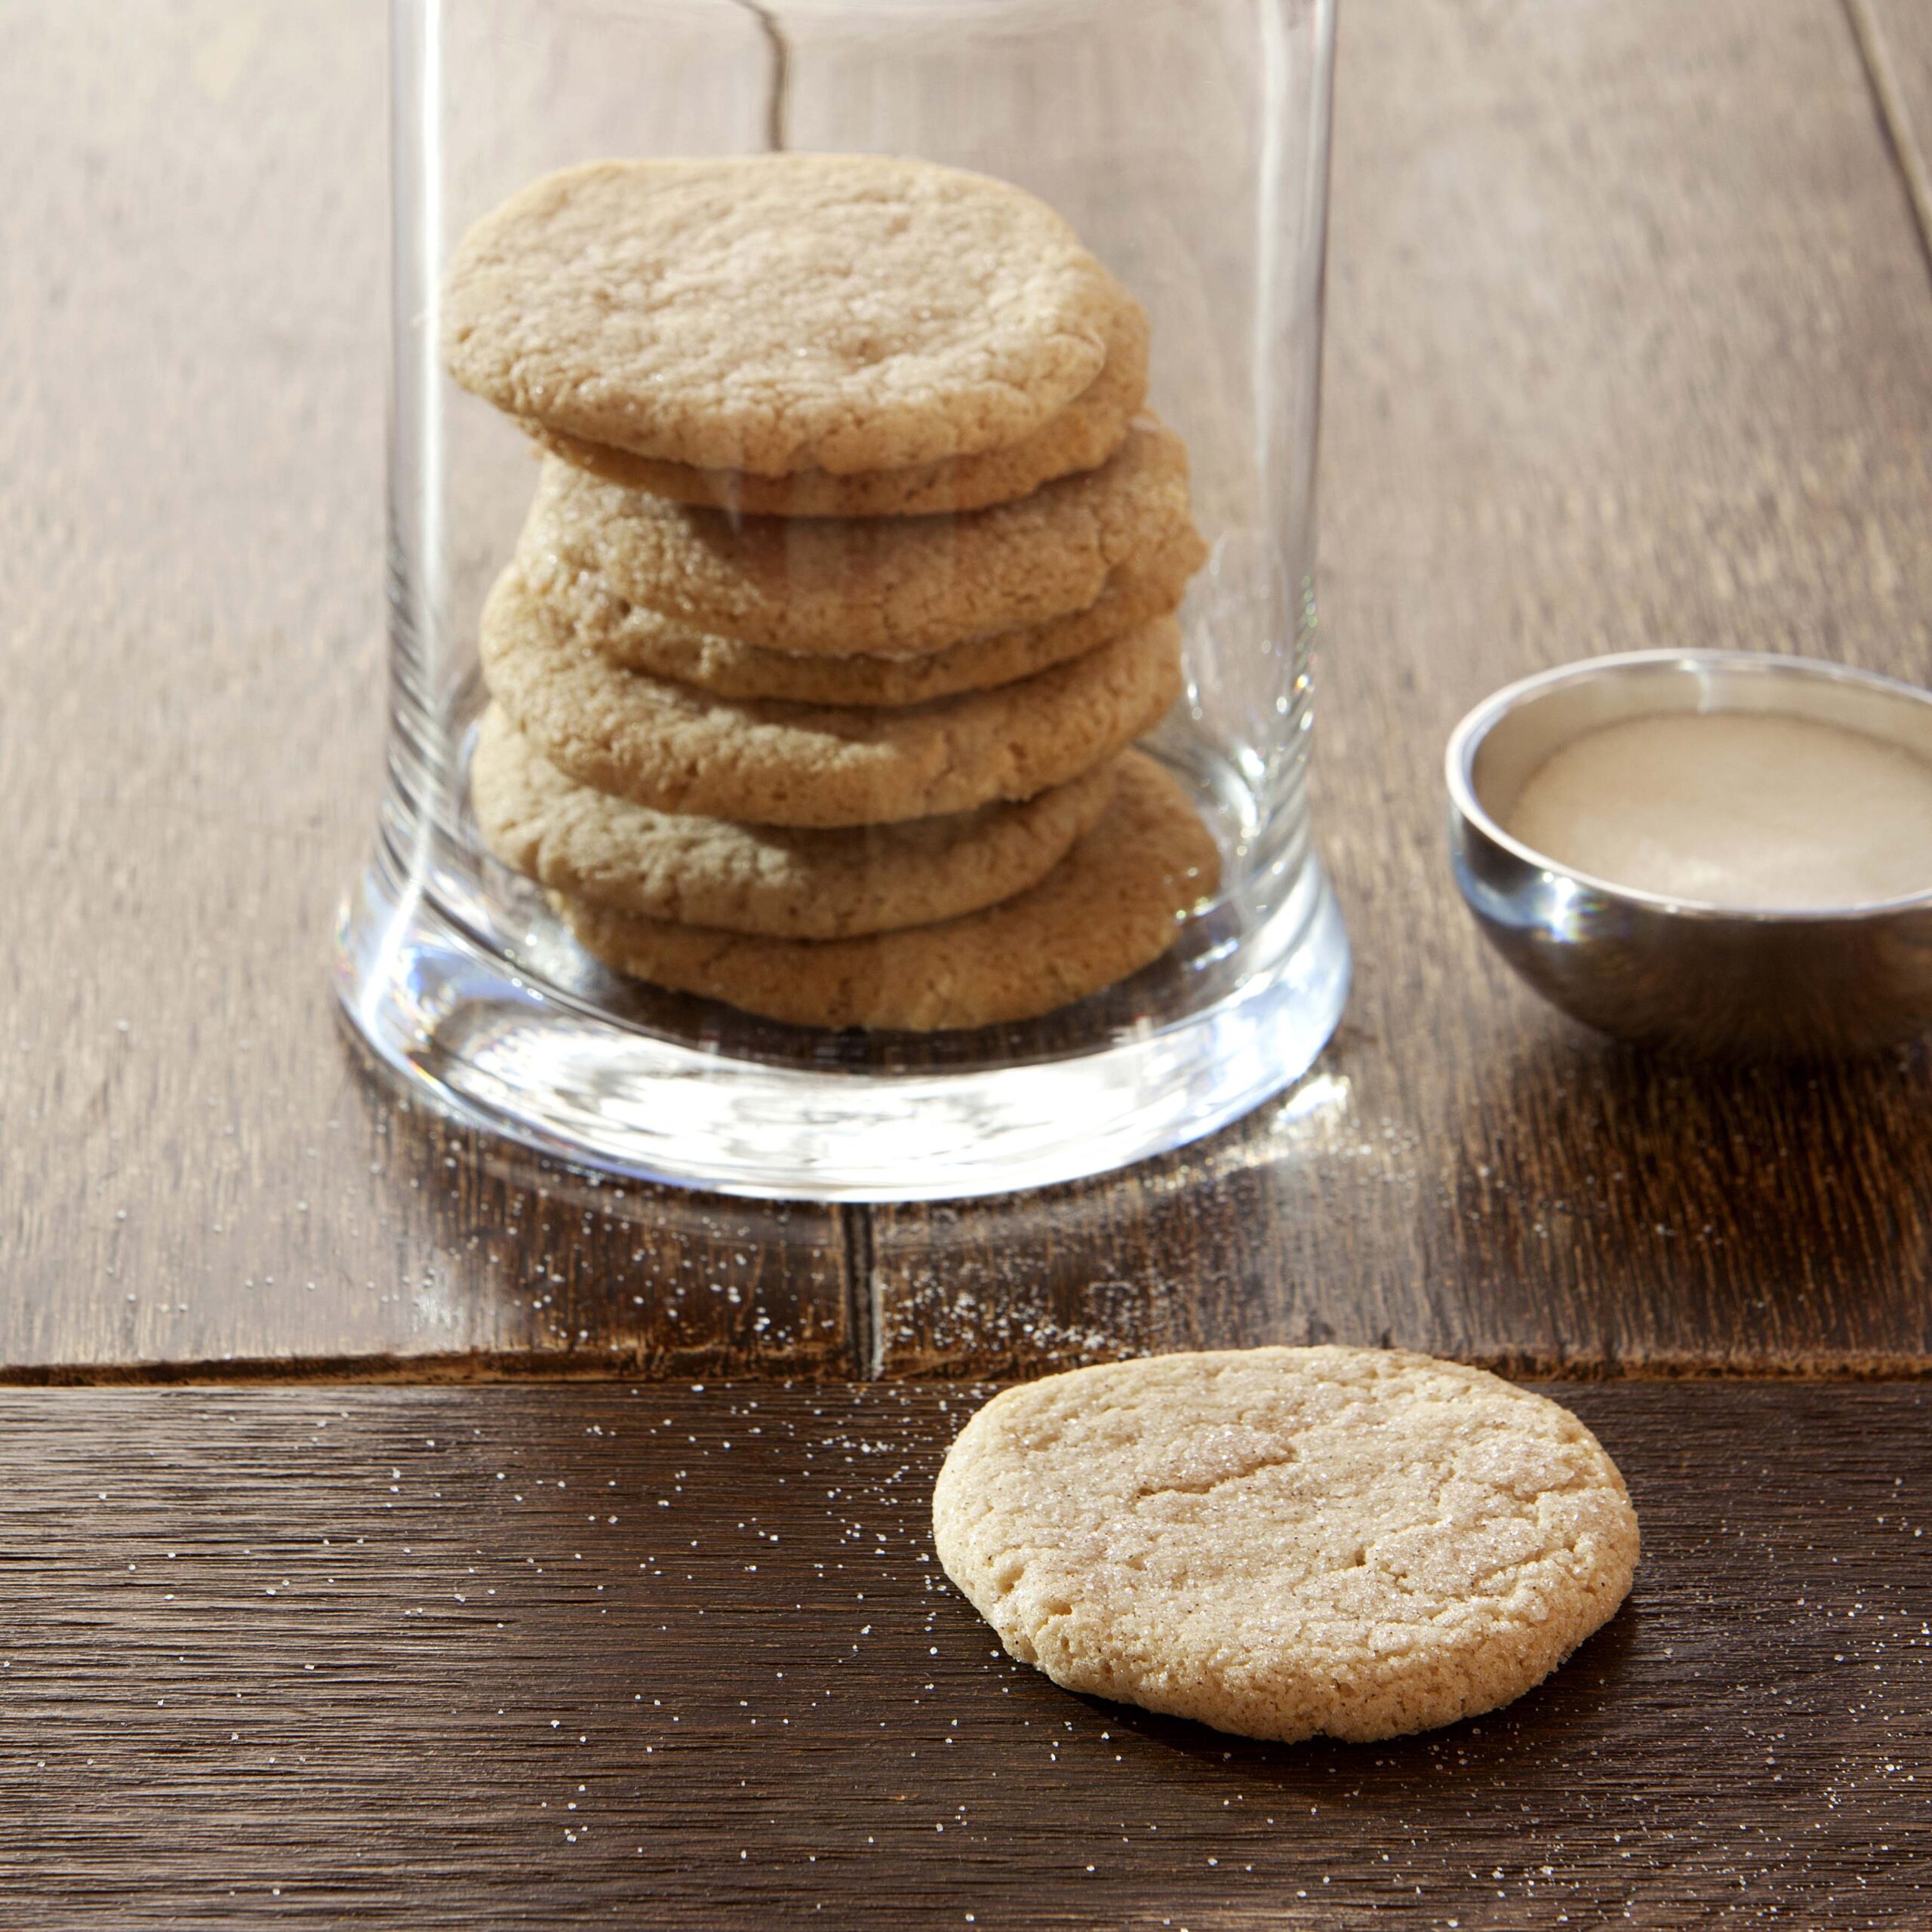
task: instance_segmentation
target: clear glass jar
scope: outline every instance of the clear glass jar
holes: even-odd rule
[[[1348,944],[1310,840],[1305,781],[1311,714],[1312,524],[1334,0],[394,0],[394,388],[389,474],[392,660],[389,774],[374,854],[340,917],[337,986],[346,1013],[379,1060],[451,1112],[568,1159],[726,1192],[831,1198],[937,1198],[1030,1186],[1110,1169],[1208,1134],[1303,1072],[1333,1031],[1346,994]],[[1142,742],[1180,784],[1219,851],[1158,960],[1049,1011],[974,1026],[975,987],[912,1017],[892,999],[847,1024],[841,962],[861,960],[860,992],[889,984],[907,948],[788,928],[740,946],[785,1017],[614,972],[582,949],[536,880],[502,863],[480,837],[468,773],[487,703],[478,642],[493,583],[517,549],[539,473],[518,423],[452,380],[445,361],[451,259],[472,223],[548,172],[589,161],[760,153],[911,156],[1016,183],[1054,210],[1146,311],[1151,347],[1148,404],[1185,441],[1205,558],[1181,604],[1182,694]],[[1106,923],[1109,885],[1048,915],[1011,906],[1060,875],[1002,872],[1003,924],[884,832],[851,827],[849,812],[811,853],[789,906],[819,900],[813,866],[835,862],[847,885],[877,850],[880,896],[931,887],[946,927],[921,940],[921,971],[958,958],[967,982],[1003,953],[1023,1005]],[[728,507],[674,513],[729,543],[749,540]],[[977,550],[960,550],[961,611],[978,623]],[[983,807],[940,797],[943,809],[1013,814],[1024,786],[1011,783]],[[949,543],[973,515],[914,509]],[[991,700],[1038,722],[1031,684]],[[641,931],[662,940],[667,906],[651,900]],[[868,816],[924,816],[913,793]]]

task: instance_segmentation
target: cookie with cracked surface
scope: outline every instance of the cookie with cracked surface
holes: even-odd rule
[[[554,893],[552,901],[580,943],[610,967],[667,988],[712,998],[766,1017],[808,1026],[927,1031],[974,1027],[1036,1017],[1117,983],[1155,959],[1174,942],[1180,918],[1218,882],[1218,856],[1213,840],[1179,785],[1150,757],[1131,752],[1120,761],[1115,790],[1106,811],[1057,866],[1029,891],[964,918],[863,937],[823,941],[755,939],[616,913]]]
[[[1022,681],[896,711],[724,698],[619,666],[580,639],[555,605],[529,590],[513,565],[499,580],[485,609],[479,640],[484,677],[493,697],[544,757],[580,783],[665,811],[799,827],[869,825],[961,812],[999,800],[1020,800],[1078,777],[1153,726],[1179,694],[1182,681],[1179,626],[1167,617]]]
[[[1046,621],[1091,606],[1121,565],[1161,548],[1192,527],[1186,452],[1178,437],[1150,417],[1141,418],[1115,455],[1097,469],[1050,483],[1024,499],[955,516],[863,519],[745,518],[676,503],[602,481],[555,457],[546,459],[521,542],[525,548],[551,554],[567,571],[595,573],[615,595],[672,616],[698,629],[777,650],[813,654],[921,656],[971,638]]]
[[[1638,1528],[1622,1477],[1586,1427],[1561,1406],[1480,1371],[1398,1352],[1321,1346],[1176,1355],[1075,1371],[1006,1390],[974,1415],[950,1448],[934,1491],[935,1546],[949,1575],[1015,1655],[1066,1687],[1261,1738],[1377,1740],[1442,1725],[1497,1707],[1531,1689],[1612,1614],[1629,1589],[1638,1555]]]
[[[674,618],[617,598],[594,573],[569,571],[555,555],[528,544],[519,549],[518,564],[530,589],[563,612],[575,634],[617,664],[730,697],[774,699],[815,705],[900,707],[1014,681],[1089,651],[1177,608],[1190,577],[1205,558],[1205,547],[1191,525],[1152,555],[1124,562],[1109,575],[1099,598],[1084,611],[912,658],[818,656],[780,651],[700,632]]]
[[[1124,301],[1112,322],[1105,364],[1094,382],[1029,435],[1001,448],[907,467],[843,475],[822,469],[801,469],[775,478],[735,469],[704,469],[637,455],[525,420],[522,426],[545,448],[607,481],[686,503],[758,515],[869,517],[959,512],[1018,499],[1054,478],[1098,467],[1119,448],[1145,399],[1148,374],[1148,328],[1143,311]]]
[[[829,940],[959,918],[1029,888],[1051,870],[1104,811],[1115,783],[1111,762],[1023,802],[989,805],[975,812],[876,827],[824,830],[775,828],[661,813],[578,786],[541,756],[494,706],[483,718],[469,772],[472,808],[485,844],[502,863],[552,888],[620,912],[731,931],[796,940]]]
[[[705,159],[604,161],[545,176],[476,222],[457,245],[443,286],[443,355],[456,380],[508,413],[575,437],[667,462],[776,476],[808,468],[841,475],[935,463],[1001,448],[1032,435],[1097,380],[1126,294],[1054,210],[1012,184],[917,160],[856,155],[777,154]]]

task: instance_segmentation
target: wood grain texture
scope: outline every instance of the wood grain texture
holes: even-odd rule
[[[0,77],[0,243],[12,268],[0,280],[1,807],[7,916],[0,942],[0,1364],[11,1373],[197,1362],[749,1366],[844,1361],[844,1243],[836,1216],[592,1185],[414,1117],[368,1082],[337,1027],[328,983],[331,918],[373,827],[383,734],[382,422],[387,359],[382,9],[200,3],[167,8],[37,5],[14,11]]]
[[[0,1372],[16,1376],[307,1364],[364,1372],[872,1366],[903,1373],[1021,1367],[1179,1342],[1383,1337],[1483,1359],[1579,1370],[1924,1368],[1928,1349],[1925,1057],[1795,1077],[1663,1072],[1568,1031],[1487,960],[1454,901],[1441,854],[1436,760],[1454,717],[1503,678],[1585,651],[1673,640],[1793,646],[1924,678],[1932,668],[1926,451],[1932,387],[1932,300],[1842,12],[1827,0],[1521,7],[1391,0],[1348,11],[1341,60],[1327,403],[1319,823],[1355,935],[1359,981],[1349,1020],[1314,1082],[1201,1150],[1121,1178],[1014,1203],[842,1216],[595,1186],[404,1112],[362,1077],[331,1016],[325,965],[334,903],[367,839],[380,771],[384,53],[374,10],[218,0],[134,11],[89,3],[23,8],[0,81],[1,241],[20,271],[0,278],[1,801],[10,917],[0,932]]]
[[[1594,1040],[1540,1004],[1486,952],[1455,894],[1444,845],[1441,750],[1462,712],[1507,680],[1580,655],[1673,644],[1797,651],[1925,680],[1932,672],[1932,290],[1844,12],[1824,0],[1601,0],[1556,8],[1397,1],[1344,9],[1338,75],[1324,420],[1316,824],[1355,939],[1357,983],[1340,1038],[1301,1091],[1189,1154],[1110,1180],[1004,1203],[877,1212],[870,1270],[890,1371],[964,1374],[1171,1346],[1340,1338],[1573,1373],[1861,1371],[1932,1367],[1927,1055],[1790,1074],[1673,1069]]]
[[[0,1613],[8,1916],[38,1926],[263,1924],[948,1927],[1575,1925],[1922,1926],[1932,1908],[1924,1799],[1932,1695],[1921,1529],[1932,1504],[1932,1438],[1923,1389],[1619,1386],[1565,1391],[1626,1469],[1643,1518],[1645,1556],[1631,1603],[1546,1685],[1503,1715],[1390,1746],[1260,1746],[1062,1692],[1007,1658],[937,1571],[928,1541],[929,1478],[975,1395],[953,1386],[761,1384],[448,1389],[12,1392],[0,1397],[0,1526],[15,1584]]]

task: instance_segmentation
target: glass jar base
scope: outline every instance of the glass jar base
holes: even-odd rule
[[[379,856],[345,899],[337,928],[337,992],[348,1020],[377,1059],[416,1094],[453,1117],[568,1161],[657,1182],[749,1197],[877,1202],[964,1198],[1031,1189],[1106,1173],[1196,1140],[1251,1109],[1304,1072],[1331,1036],[1344,1008],[1351,969],[1347,938],[1327,878],[1312,860],[1266,924],[1245,937],[1241,980],[1201,1010],[1084,1051],[995,1067],[851,1072],[777,1065],[721,1053],[621,1023],[520,974],[418,891],[397,888]]]

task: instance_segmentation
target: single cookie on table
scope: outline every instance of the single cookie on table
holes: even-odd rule
[[[1126,303],[1112,318],[1104,365],[1094,381],[1029,435],[1005,446],[934,463],[844,475],[821,469],[800,469],[781,476],[762,476],[743,470],[703,469],[634,454],[525,420],[523,427],[546,449],[607,481],[688,504],[758,515],[872,517],[965,512],[1016,499],[1056,478],[1097,467],[1118,450],[1145,398],[1148,374],[1148,327],[1138,304]]]
[[[777,651],[698,631],[674,618],[615,597],[595,574],[572,570],[533,543],[520,546],[516,563],[529,589],[565,614],[574,634],[617,664],[729,697],[780,700],[815,705],[900,707],[1012,681],[1087,653],[1178,608],[1189,579],[1206,558],[1206,546],[1190,525],[1151,555],[1126,561],[1109,575],[1100,597],[1085,609],[1045,623],[961,643],[919,657],[829,657]]]
[[[706,159],[598,162],[544,177],[475,223],[457,246],[443,287],[443,354],[455,380],[506,412],[576,438],[669,463],[777,476],[806,469],[844,475],[931,463],[1011,445],[1033,435],[1098,378],[1128,296],[1052,209],[1012,184],[915,160],[867,155],[779,154]]]
[[[1152,758],[1131,751],[1119,761],[1115,789],[1106,809],[1057,866],[1028,891],[964,918],[863,937],[820,941],[758,939],[625,915],[554,893],[552,902],[580,944],[613,968],[672,989],[706,996],[769,1018],[808,1026],[924,1031],[974,1027],[1036,1017],[1118,982],[1156,959],[1174,943],[1180,918],[1218,884],[1219,857],[1211,835],[1178,785]]]
[[[875,827],[823,830],[777,828],[663,814],[579,786],[547,761],[494,706],[481,721],[469,773],[472,806],[485,845],[505,865],[552,888],[615,911],[721,930],[795,940],[829,940],[958,918],[1025,891],[1046,875],[1101,816],[1115,788],[1111,762],[1022,802],[991,805],[974,812]]]
[[[935,1546],[948,1574],[1017,1657],[1066,1687],[1264,1738],[1377,1740],[1448,1724],[1503,1705],[1535,1685],[1611,1615],[1629,1590],[1639,1553],[1638,1528],[1622,1476],[1583,1423],[1556,1404],[1475,1369],[1392,1351],[1318,1346],[1174,1355],[1076,1371],[1007,1390],[977,1412],[950,1447],[934,1489]]]
[[[1167,617],[1024,680],[903,710],[808,706],[774,701],[730,700],[623,668],[579,638],[556,606],[530,591],[513,565],[500,578],[485,606],[479,637],[483,672],[491,695],[543,755],[580,783],[665,811],[799,827],[869,825],[962,812],[995,801],[1022,799],[1078,777],[1153,726],[1179,694],[1182,682],[1179,626]]]
[[[594,572],[616,596],[670,615],[698,629],[777,650],[813,654],[914,656],[1078,611],[1095,602],[1115,569],[1161,548],[1192,527],[1186,451],[1178,437],[1151,417],[1142,417],[1115,456],[1097,469],[1050,483],[1024,499],[955,516],[863,519],[734,518],[608,484],[555,457],[546,458],[524,534],[526,546],[552,555],[566,571]]]

